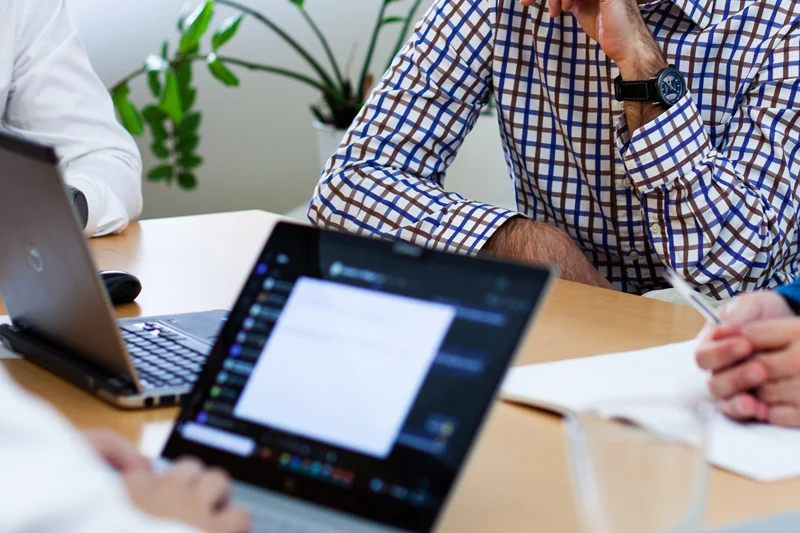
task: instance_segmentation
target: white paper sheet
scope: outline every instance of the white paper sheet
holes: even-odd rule
[[[18,359],[19,357],[15,354],[11,352],[6,349],[0,343],[0,360],[5,359]],[[0,325],[7,324],[11,323],[9,316],[5,315],[0,315]]]
[[[658,397],[691,397],[706,396],[708,375],[696,366],[694,359],[694,340],[645,350],[533,365],[512,369],[503,385],[501,398],[561,413],[576,412],[590,407],[604,400],[635,399]],[[800,431],[757,424],[739,424],[719,416],[712,423],[710,434],[709,460],[714,465],[763,482],[774,481],[800,476]]]

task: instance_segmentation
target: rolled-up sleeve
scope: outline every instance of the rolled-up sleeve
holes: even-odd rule
[[[424,246],[466,254],[476,254],[497,228],[517,213],[471,200],[443,189],[446,170],[454,159],[465,137],[471,130],[487,102],[491,87],[491,57],[494,13],[481,0],[438,0],[417,25],[413,36],[398,56],[355,120],[338,151],[329,162],[317,187],[310,206],[309,217],[315,224],[373,236],[404,239]]]
[[[623,115],[617,127],[617,143],[622,160],[639,197],[650,241],[664,263],[681,272],[685,278],[702,291],[718,298],[733,296],[739,292],[774,287],[789,281],[786,273],[797,270],[797,219],[800,135],[800,108],[795,97],[800,89],[795,57],[800,44],[800,36],[789,36],[760,69],[753,83],[725,124],[705,125],[694,96],[688,94],[656,119],[633,132],[629,132]],[[709,130],[723,128],[723,134],[711,137]]]
[[[116,120],[111,98],[89,62],[73,21],[63,0],[28,0],[19,3],[22,14],[15,39],[16,46],[13,76],[4,120],[6,129],[21,136],[56,147],[66,182],[82,191],[86,195],[89,208],[89,218],[86,230],[87,235],[100,235],[122,231],[130,221],[138,218],[142,211],[141,174],[142,168],[140,155],[132,138]]]

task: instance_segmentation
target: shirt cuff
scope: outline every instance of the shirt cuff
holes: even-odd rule
[[[703,160],[711,149],[710,140],[705,130],[702,117],[689,93],[656,118],[633,132],[628,131],[627,123],[624,113],[619,119],[616,130],[616,142],[621,157],[631,181],[639,191],[646,193],[661,187],[690,172]]]
[[[482,248],[491,236],[507,221],[515,216],[519,216],[518,212],[477,202],[466,201],[451,208],[447,217],[435,232],[430,243],[433,247],[446,251],[468,255],[476,255]]]
[[[84,232],[87,237],[97,237],[114,233],[120,233],[127,227],[129,220],[127,212],[121,201],[111,189],[103,183],[81,176],[69,176],[66,181],[70,185],[78,189],[85,195],[88,208],[88,219]]]

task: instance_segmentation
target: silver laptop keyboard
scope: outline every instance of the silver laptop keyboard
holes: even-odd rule
[[[194,384],[206,360],[208,347],[204,351],[202,344],[172,330],[157,322],[144,322],[146,323],[127,324],[121,328],[121,333],[127,349],[137,370],[142,386],[148,388],[176,387]]]
[[[263,513],[254,513],[252,517],[253,523],[253,529],[254,533],[331,533],[331,530],[326,530],[309,527],[307,524],[301,524],[297,522],[284,521],[279,518]]]

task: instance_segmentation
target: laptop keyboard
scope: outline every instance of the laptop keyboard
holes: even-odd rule
[[[146,323],[127,324],[121,328],[121,334],[138,373],[143,388],[155,388],[180,387],[194,384],[205,362],[210,347],[201,348],[203,345],[195,340],[178,333],[157,322],[144,322]]]
[[[265,513],[253,513],[253,533],[343,533],[337,530],[310,528],[306,525],[295,522],[284,521],[277,517],[271,516]]]

